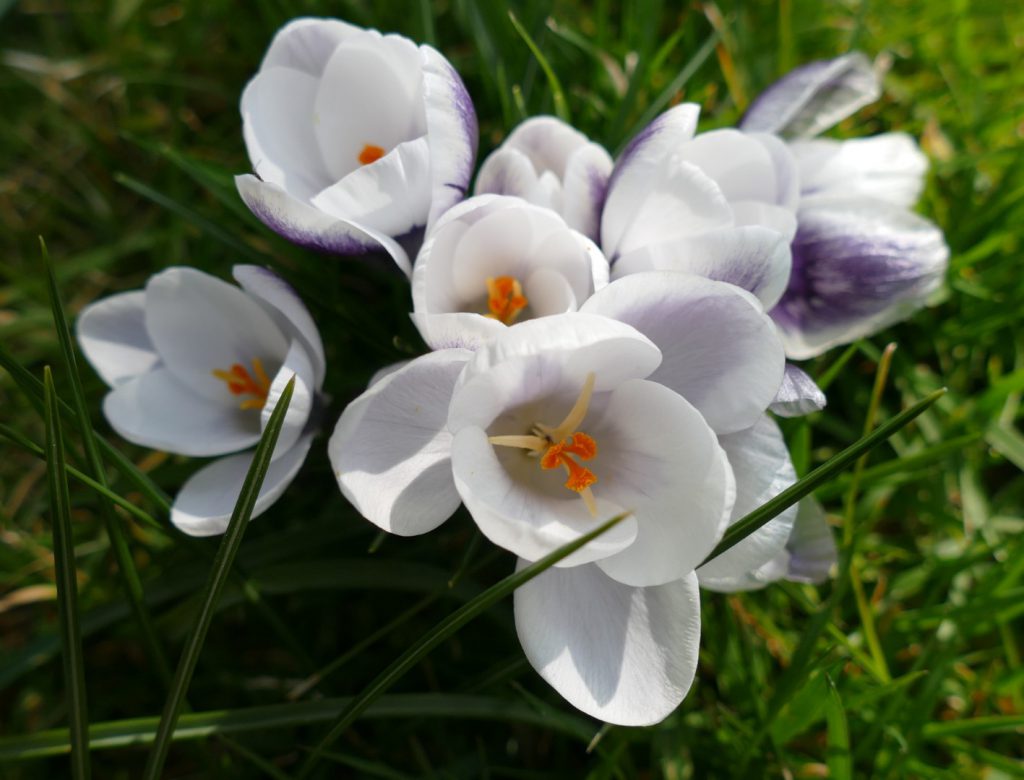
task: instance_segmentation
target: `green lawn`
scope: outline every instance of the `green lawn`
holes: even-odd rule
[[[294,16],[316,12],[434,43],[464,76],[481,121],[480,161],[520,119],[557,110],[613,152],[660,110],[684,99],[703,104],[702,129],[733,124],[756,93],[794,65],[858,48],[891,62],[884,98],[839,126],[840,137],[902,129],[916,137],[933,162],[921,211],[942,225],[953,253],[945,291],[930,307],[888,332],[805,364],[813,377],[837,367],[826,411],[784,426],[798,466],[805,473],[860,437],[883,348],[898,343],[877,415],[880,423],[943,385],[950,391],[916,421],[873,452],[858,480],[846,473],[819,490],[842,544],[840,578],[819,588],[787,584],[733,597],[704,593],[701,661],[696,685],[675,715],[652,729],[601,728],[562,700],[528,667],[516,637],[507,598],[431,651],[332,746],[320,769],[323,777],[566,778],[748,778],[752,777],[991,778],[1024,776],[1024,540],[1024,435],[1019,431],[1024,380],[1024,68],[1024,6],[992,0],[679,4],[667,2],[340,2],[180,0],[0,0],[0,247],[0,352],[41,380],[49,364],[60,399],[75,399],[51,313],[38,237],[46,239],[69,318],[98,296],[138,287],[154,270],[183,263],[226,277],[235,262],[269,263],[295,284],[313,311],[328,347],[329,427],[378,367],[424,350],[410,321],[407,282],[388,268],[309,254],[270,234],[239,201],[230,176],[248,170],[237,100],[276,28]],[[511,572],[514,558],[481,540],[464,509],[438,532],[414,539],[382,538],[337,492],[321,438],[289,494],[249,528],[202,649],[166,777],[290,777],[329,728],[344,697],[359,695],[381,670],[453,611]],[[206,581],[218,540],[189,540],[169,529],[165,502],[197,464],[133,447],[111,433],[100,413],[103,383],[83,364],[82,381],[95,429],[128,460],[103,452],[112,491],[137,511],[116,509],[110,536],[99,493],[71,478],[71,508],[94,778],[139,777],[148,751],[136,745],[153,732]],[[70,777],[67,728],[75,713],[64,686],[55,572],[54,512],[48,494],[41,400],[0,370],[0,775],[9,778]],[[129,604],[116,548],[131,559],[145,597],[140,611]],[[63,422],[70,467],[90,471],[72,415]],[[511,10],[551,67],[550,79],[509,18]]]

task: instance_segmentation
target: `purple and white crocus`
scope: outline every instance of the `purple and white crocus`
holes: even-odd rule
[[[612,284],[587,300],[579,312],[536,318],[505,328],[475,349],[438,349],[383,376],[343,411],[328,448],[340,490],[366,518],[393,534],[418,535],[439,526],[463,503],[485,536],[520,557],[520,567],[538,559],[618,513],[629,512],[627,520],[515,592],[516,626],[527,657],[540,674],[574,706],[608,722],[635,725],[659,722],[680,703],[693,681],[699,640],[698,575],[695,570],[733,519],[738,490],[730,457],[743,467],[783,473],[789,458],[775,433],[747,435],[748,429],[759,425],[782,380],[785,356],[774,326],[754,297],[729,284],[675,273],[643,274]],[[778,518],[781,530],[766,542],[734,547],[720,575],[740,578],[782,554],[792,516]],[[735,457],[718,442],[729,436]]]
[[[414,239],[466,193],[474,165],[477,143],[477,123],[473,104],[458,74],[444,57],[429,45],[418,46],[405,37],[363,29],[335,19],[299,18],[277,32],[255,77],[248,83],[241,100],[244,139],[255,174],[236,176],[238,192],[255,215],[273,230],[299,245],[329,253],[347,255],[386,250],[405,273],[412,272],[408,254],[398,239]]]
[[[220,457],[191,476],[174,499],[170,521],[187,534],[202,536],[224,533],[253,456],[243,451],[256,445],[287,382],[295,376],[293,395],[252,516],[265,512],[294,479],[308,452],[317,428],[317,414],[326,366],[321,336],[309,313],[292,288],[273,272],[256,266],[238,265],[232,270],[240,288],[194,269],[174,266],[151,277],[144,289],[116,294],[87,306],[77,320],[77,338],[84,355],[111,389],[102,403],[105,417],[117,433],[135,444],[191,457]]]

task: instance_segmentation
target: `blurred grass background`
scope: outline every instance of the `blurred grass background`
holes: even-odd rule
[[[828,410],[786,427],[795,458],[805,471],[860,436],[882,346],[899,342],[879,413],[882,420],[940,385],[951,389],[939,404],[873,454],[852,501],[848,476],[818,491],[837,525],[853,529],[839,588],[782,586],[731,597],[705,593],[701,666],[694,690],[672,718],[652,729],[609,728],[586,750],[599,725],[574,712],[523,661],[507,602],[458,633],[401,682],[376,718],[360,721],[336,745],[322,776],[486,778],[1023,777],[1024,675],[1021,665],[1024,557],[1024,437],[1019,430],[1024,379],[1024,288],[1020,259],[1024,204],[1024,6],[999,2],[705,2],[404,2],[0,0],[0,345],[38,378],[52,364],[59,395],[71,400],[49,309],[37,236],[47,239],[68,313],[109,292],[137,287],[157,269],[183,262],[226,277],[234,262],[270,263],[293,282],[313,309],[329,349],[330,423],[378,367],[422,349],[408,318],[408,285],[382,267],[310,255],[276,238],[251,218],[234,193],[231,174],[248,170],[236,103],[276,28],[297,14],[331,15],[435,44],[464,76],[481,118],[481,159],[525,115],[554,111],[560,89],[572,123],[614,151],[660,109],[684,99],[703,104],[703,128],[732,124],[758,91],[794,65],[858,48],[890,65],[884,98],[842,124],[838,136],[904,130],[918,139],[934,164],[921,210],[944,227],[953,252],[947,290],[934,306],[886,333],[808,364],[813,376],[847,360],[830,387]],[[480,542],[464,513],[426,538],[381,540],[337,493],[322,439],[287,496],[248,529],[238,560],[249,590],[231,582],[203,651],[189,697],[193,711],[219,711],[203,740],[175,744],[167,777],[262,777],[293,770],[322,735],[333,697],[357,694],[383,666],[458,605],[511,570],[512,558]],[[6,778],[64,777],[69,771],[65,756],[19,760],[34,733],[69,722],[60,668],[52,530],[43,460],[4,437],[0,462],[0,775]],[[91,723],[159,715],[166,690],[123,594],[94,491],[71,483]],[[163,651],[174,667],[217,541],[192,542],[120,514]],[[170,495],[197,463],[134,448],[111,435],[99,411],[103,385],[84,367],[96,427]],[[44,423],[5,372],[0,371],[0,423],[42,446]],[[146,759],[143,747],[116,747],[92,754],[94,777],[135,777]],[[166,524],[157,504],[112,469],[112,489]],[[511,10],[549,61],[560,85],[553,87],[508,16]],[[68,427],[69,462],[82,467],[78,436]],[[133,722],[111,730],[130,743],[146,725]],[[869,604],[867,626],[857,608],[857,592]],[[315,684],[302,684],[329,663],[334,668]]]

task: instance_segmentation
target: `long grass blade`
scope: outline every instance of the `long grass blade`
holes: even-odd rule
[[[173,733],[182,709],[190,682],[223,588],[230,575],[230,571],[271,461],[272,456],[294,388],[294,376],[286,386],[274,410],[259,442],[212,567],[191,634],[180,659],[144,772],[144,777],[151,780],[159,778],[169,750]]]
[[[625,512],[610,519],[591,532],[549,554],[540,560],[500,581],[445,618],[376,677],[344,710],[327,734],[315,748],[300,771],[298,778],[306,777],[319,760],[323,751],[329,748],[353,721],[374,701],[437,646],[478,615],[576,550],[608,531],[628,516]]]
[[[544,73],[551,91],[556,116],[567,123],[571,121],[568,104],[561,84],[549,62],[529,33],[510,9],[508,13],[511,23],[518,34],[526,44]]]
[[[706,558],[702,565],[722,554],[760,528],[783,511],[811,493],[876,446],[880,444],[914,420],[948,391],[944,388],[935,391],[842,451],[777,496],[751,512],[727,530],[722,540]]]
[[[167,660],[152,620],[145,606],[143,589],[125,533],[110,501],[101,493],[99,501],[100,515],[104,522],[122,581],[122,586],[140,628],[145,646],[156,672],[166,687],[170,681],[170,672]],[[39,238],[54,323],[70,384],[74,411],[91,475],[103,488],[107,489],[106,474],[93,431],[88,408],[78,370],[73,341],[63,307],[53,267],[44,241]]]
[[[70,720],[69,736],[72,776],[78,780],[90,778],[88,720],[81,635],[78,616],[77,577],[70,511],[70,502],[61,429],[52,377],[49,367],[45,367],[44,372],[47,467],[47,472],[53,520],[54,552],[65,686]]]

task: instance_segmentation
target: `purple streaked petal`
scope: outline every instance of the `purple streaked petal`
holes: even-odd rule
[[[683,103],[668,110],[657,117],[635,136],[631,140],[619,156],[609,182],[609,188],[613,187],[622,170],[628,168],[636,158],[645,157],[652,159],[664,158],[670,155],[683,143],[693,138],[696,131],[701,106],[694,103]]]
[[[825,395],[810,376],[794,364],[787,362],[782,383],[776,396],[770,407],[770,411],[781,417],[794,417],[807,415],[824,409],[827,403]]]
[[[742,130],[773,133],[794,138],[806,138],[815,136],[851,115],[861,107],[877,100],[880,95],[881,88],[870,61],[862,52],[852,52],[833,59],[812,62],[791,71],[762,92],[749,107],[740,124]]]
[[[817,198],[806,201],[799,215],[799,230],[793,245],[793,270],[785,294],[770,313],[782,332],[788,356],[795,359],[811,358],[831,348],[872,334],[904,318],[924,304],[929,295],[941,285],[950,254],[940,229],[930,221],[882,201],[866,198],[833,199]]]
[[[596,143],[588,143],[573,153],[568,162],[563,179],[563,201],[562,214],[569,226],[595,241],[599,238],[601,213],[603,208],[613,164],[611,157],[605,149]]]
[[[476,157],[478,140],[478,125],[474,107],[470,96],[457,72],[441,54],[427,44],[420,47],[423,63],[423,87],[432,173],[432,198],[427,227],[427,233],[439,217],[452,206],[464,198],[468,190]]]
[[[411,265],[404,249],[393,239],[343,219],[332,217],[293,197],[278,186],[261,180],[250,174],[236,176],[235,183],[240,195],[255,216],[272,230],[290,241],[306,248],[330,254],[345,255],[357,255],[380,250],[386,251],[405,274],[411,274]]]

